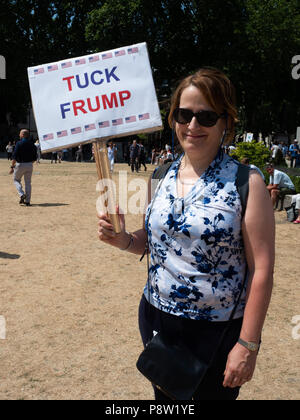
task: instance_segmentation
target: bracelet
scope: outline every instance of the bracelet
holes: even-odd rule
[[[11,169],[14,169],[15,167],[16,166],[11,166]]]
[[[125,251],[129,249],[129,248],[133,242],[133,238],[134,239],[132,234],[130,232],[126,232],[130,237],[128,245],[124,248],[118,248],[122,251]]]

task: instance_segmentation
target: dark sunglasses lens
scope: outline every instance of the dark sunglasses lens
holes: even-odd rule
[[[190,123],[192,119],[195,115],[199,124],[206,127],[211,127],[215,125],[219,117],[214,111],[202,111],[195,114],[190,110],[188,109],[180,108],[176,108],[173,114],[175,121],[181,124],[185,124]]]
[[[207,127],[211,127],[215,125],[219,117],[215,112],[211,111],[204,111],[197,113],[197,120],[200,125]]]
[[[187,109],[180,108],[176,108],[174,111],[174,117],[175,121],[181,124],[185,124],[189,123],[192,119],[194,115],[192,111]]]

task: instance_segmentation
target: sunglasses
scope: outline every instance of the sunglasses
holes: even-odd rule
[[[211,127],[215,125],[217,123],[218,119],[226,115],[226,113],[223,113],[219,115],[213,111],[202,111],[195,113],[189,109],[182,108],[176,107],[173,113],[173,117],[176,122],[180,124],[186,124],[190,123],[194,116],[195,117],[196,117],[198,124],[205,127]]]

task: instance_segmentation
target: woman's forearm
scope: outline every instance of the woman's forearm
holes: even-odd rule
[[[127,234],[127,240],[129,245],[127,249],[125,250],[127,251],[134,254],[141,255],[144,253],[147,240],[147,234],[145,230],[141,229],[131,233],[132,237],[132,239],[130,238],[130,234]],[[124,248],[127,246],[125,243]],[[129,243],[131,240],[130,245]]]
[[[273,283],[273,275],[267,275],[264,273],[256,273],[250,277],[247,289],[247,297],[243,323],[240,336],[243,340],[259,343],[263,326],[270,301]]]

